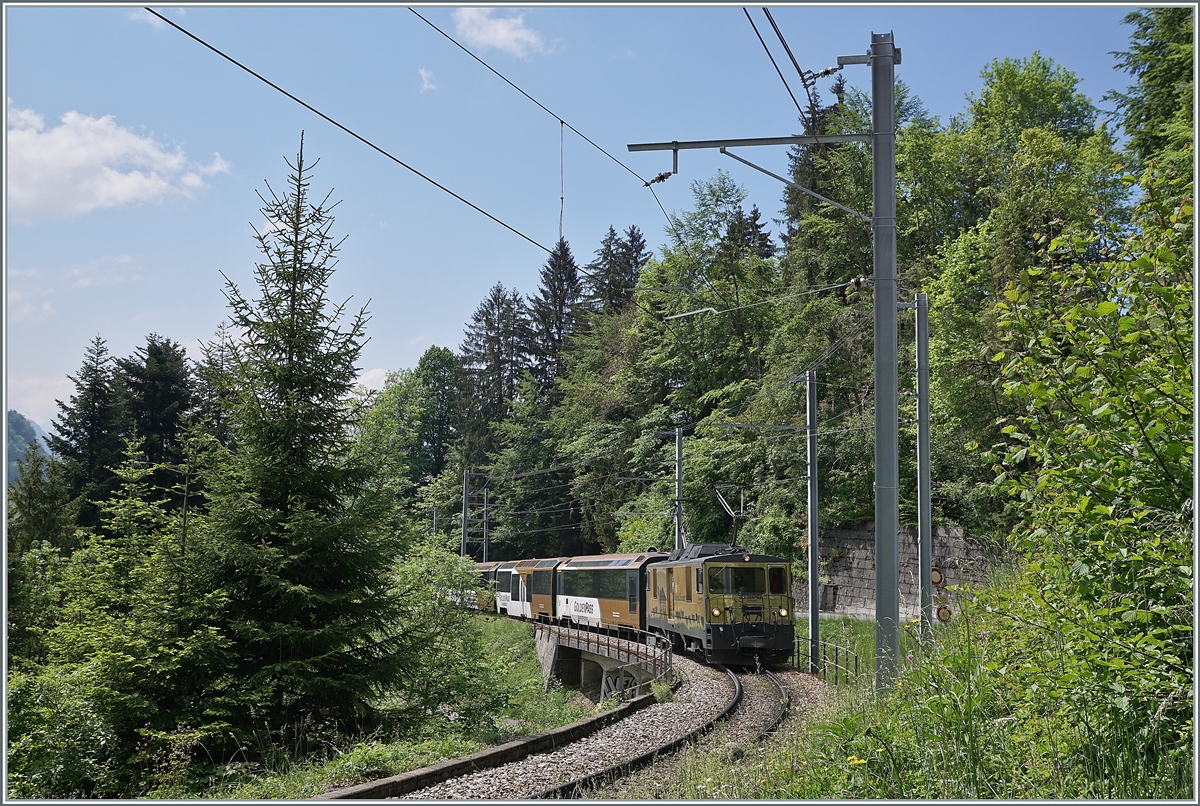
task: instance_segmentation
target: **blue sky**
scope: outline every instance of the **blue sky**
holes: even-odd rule
[[[221,271],[250,294],[256,254],[251,227],[263,225],[255,190],[282,186],[304,130],[308,158],[320,157],[313,188],[341,200],[334,232],[347,235],[331,296],[369,307],[372,317],[360,363],[365,384],[380,387],[387,371],[413,366],[431,344],[457,348],[470,315],[496,281],[532,295],[546,253],[389,160],[137,7],[5,6],[6,179],[5,296],[5,402],[48,429],[93,336],[101,335],[115,356],[131,355],[150,332],[175,339],[195,358],[227,314]],[[665,241],[663,213],[640,181],[575,135],[558,123],[403,7],[156,7],[155,10],[536,241],[550,247],[558,238],[561,194],[563,231],[580,265],[589,262],[608,228],[637,224],[655,249]],[[740,6],[468,8],[440,5],[417,10],[646,179],[670,167],[670,152],[628,154],[628,143],[789,135],[800,131],[795,109]],[[943,123],[962,112],[991,60],[1040,52],[1079,75],[1083,91],[1104,109],[1103,93],[1130,83],[1109,52],[1127,49],[1129,28],[1120,22],[1133,6],[842,6],[773,6],[773,14],[802,68],[817,70],[836,64],[836,56],[866,52],[872,32],[892,31],[904,58],[896,73]],[[678,175],[655,187],[667,211],[689,209],[692,183],[726,169],[768,218],[778,217],[782,185],[714,152],[684,151]],[[803,91],[760,9],[750,10],[798,97]],[[787,148],[775,146],[742,155],[784,174]],[[869,67],[847,67],[845,76],[854,87],[869,88]]]

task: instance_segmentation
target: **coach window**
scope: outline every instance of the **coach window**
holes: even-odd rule
[[[684,575],[685,598],[687,602],[692,602],[692,592],[691,575],[685,572]]]
[[[696,570],[696,589],[698,594],[702,594],[704,590],[703,583],[703,568],[699,566]]]
[[[510,595],[514,601],[519,601],[520,589],[520,575],[517,573],[511,573],[510,578]]]

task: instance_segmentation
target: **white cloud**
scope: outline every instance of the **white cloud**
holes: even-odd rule
[[[10,322],[31,322],[42,321],[55,315],[55,310],[49,301],[45,300],[40,301],[30,298],[39,295],[9,288],[6,303],[6,312]]]
[[[506,17],[492,17],[493,8],[459,8],[452,13],[456,26],[456,33],[469,44],[477,47],[498,49],[520,58],[527,58],[530,52],[544,52],[545,48],[542,35],[524,24],[522,14]]]
[[[231,165],[217,153],[208,166],[190,162],[180,146],[169,152],[150,136],[143,137],[116,124],[112,115],[96,118],[72,111],[60,117],[61,125],[47,129],[44,119],[34,111],[14,107],[10,97],[7,101],[8,180],[7,189],[8,211],[21,224],[40,218],[76,217],[98,209],[131,206],[179,195],[191,198],[194,192],[207,186],[201,176],[230,172]]]
[[[421,91],[423,92],[433,89],[437,89],[438,85],[435,80],[434,74],[430,71],[420,67],[418,71],[422,81]]]
[[[73,383],[63,374],[45,377],[33,376],[16,377],[9,375],[6,380],[7,386],[7,401],[8,407],[16,410],[36,422],[48,433],[52,431],[52,419],[59,413],[55,400],[69,401],[70,395],[75,391]]]
[[[144,9],[136,9],[127,11],[125,16],[127,20],[146,22],[158,29],[163,29],[167,28],[166,24],[159,18],[150,13]],[[182,17],[186,16],[186,9],[181,7],[169,9],[175,16]]]
[[[359,376],[358,383],[370,389],[380,390],[384,388],[388,373],[387,369],[381,368],[373,368],[364,372]]]
[[[90,287],[112,285],[139,280],[142,276],[137,273],[137,267],[133,257],[123,254],[114,256],[106,256],[71,266],[66,275],[66,279],[72,289],[81,289]]]

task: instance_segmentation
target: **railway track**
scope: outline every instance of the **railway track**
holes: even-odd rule
[[[790,688],[778,675],[764,669],[762,673],[740,672],[736,675],[743,693],[738,707],[713,730],[695,742],[688,755],[718,753],[728,760],[737,760],[778,729],[789,713],[791,701]],[[567,794],[590,799],[657,799],[665,797],[671,782],[687,761],[680,755],[659,759],[657,763],[637,770],[622,778],[596,779],[588,789]]]
[[[548,797],[567,797],[622,774],[621,769],[650,762],[657,756],[684,745],[711,729],[716,722],[734,712],[744,693],[736,675],[725,670],[707,666],[677,655],[673,663],[683,682],[670,701],[655,704],[576,742],[552,752],[534,755],[505,765],[464,775],[403,795],[402,799],[514,799]]]

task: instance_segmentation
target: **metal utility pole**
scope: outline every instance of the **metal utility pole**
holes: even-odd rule
[[[675,507],[675,550],[681,550],[684,546],[683,529],[683,427],[676,427],[675,432],[676,458],[675,463],[675,484],[676,488]]]
[[[438,526],[438,516],[439,508],[436,506],[432,508],[432,534],[435,535],[437,534]]]
[[[931,498],[929,364],[928,317],[928,296],[924,293],[916,293],[915,298],[916,328],[917,444],[918,474],[917,482],[918,500],[919,565],[920,595],[920,639],[926,642],[932,640],[932,521]]]
[[[888,688],[897,675],[899,649],[898,458],[897,359],[896,239],[895,226],[896,196],[894,97],[894,66],[901,61],[891,33],[872,35],[872,44],[868,54],[838,57],[838,64],[870,64],[872,71],[872,143],[874,298],[875,445],[876,633],[876,689]]]
[[[727,147],[831,143],[865,141],[872,142],[873,186],[873,206],[872,215],[874,275],[875,400],[876,664],[876,688],[888,688],[897,675],[899,648],[898,455],[896,247],[896,189],[894,95],[895,66],[901,62],[901,50],[895,47],[892,32],[871,35],[871,46],[865,54],[838,57],[838,66],[869,64],[872,70],[872,133],[866,134],[825,135],[630,144],[629,151],[673,151],[673,173],[677,173],[679,150],[714,148],[759,170],[764,170],[726,151]],[[800,187],[796,188],[862,218],[861,214]]]
[[[816,374],[815,370],[808,370],[806,376],[807,424],[808,520],[809,631],[809,657],[810,673],[820,674],[819,635],[820,585],[819,568],[818,492]]]
[[[483,534],[482,544],[483,546],[482,555],[482,563],[488,562],[489,528],[489,490],[486,486],[483,491],[484,495]]]
[[[461,557],[467,557],[467,550],[468,518],[469,484],[470,473],[469,469],[464,469],[463,492],[461,531]]]
[[[875,356],[876,556],[877,688],[889,687],[896,677],[899,653],[898,458],[897,354],[896,261],[896,188],[894,102],[894,66],[898,56],[890,33],[872,35],[871,62],[872,72],[873,166],[874,296]]]

